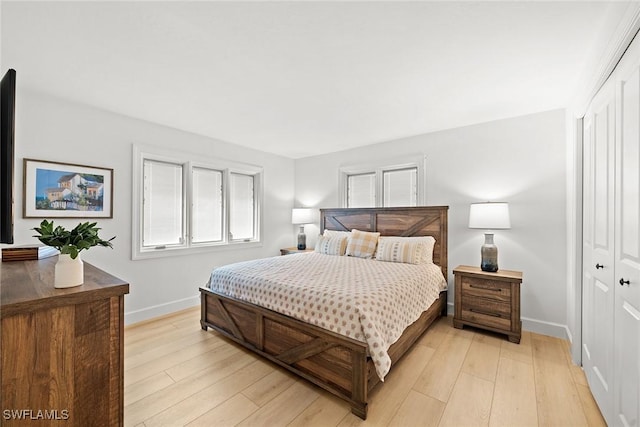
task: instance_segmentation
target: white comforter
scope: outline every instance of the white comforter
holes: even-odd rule
[[[207,286],[215,292],[255,304],[366,343],[380,379],[383,380],[392,365],[387,350],[401,335],[405,328],[417,320],[421,314],[439,297],[439,293],[447,287],[439,265],[423,264],[418,265],[388,262],[344,256],[332,256],[312,252],[247,261],[220,267],[213,271]]]

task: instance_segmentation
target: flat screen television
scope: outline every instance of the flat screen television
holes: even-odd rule
[[[2,79],[0,89],[0,243],[13,244],[13,191],[14,157],[15,117],[15,105],[16,71],[10,68]]]

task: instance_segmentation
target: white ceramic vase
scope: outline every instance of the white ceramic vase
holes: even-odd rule
[[[84,266],[79,254],[74,260],[67,254],[60,254],[57,263],[55,264],[54,281],[54,288],[67,288],[82,285],[84,280]]]

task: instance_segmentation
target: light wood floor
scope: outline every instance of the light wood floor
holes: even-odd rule
[[[368,419],[364,422],[350,413],[350,408],[345,402],[251,353],[211,331],[203,332],[199,324],[199,309],[191,309],[164,318],[125,328],[125,425],[132,426],[299,426],[605,426],[604,422],[589,390],[582,370],[571,363],[566,341],[524,331],[520,345],[509,342],[502,336],[471,329],[458,330],[451,327],[451,318],[441,319],[427,331],[370,396]]]

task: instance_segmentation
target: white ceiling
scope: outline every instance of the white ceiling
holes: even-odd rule
[[[627,6],[624,2],[282,2],[12,2],[2,1],[2,65],[17,69],[20,85],[129,116],[290,157],[299,158],[419,134],[567,106],[586,65],[601,53],[603,41],[608,41]]]

